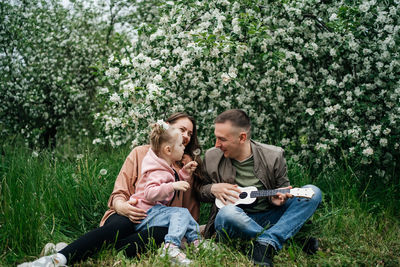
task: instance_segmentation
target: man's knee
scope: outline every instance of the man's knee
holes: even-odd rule
[[[309,184],[310,185],[306,185],[302,187],[305,188],[311,188],[313,190],[314,194],[310,200],[318,203],[319,204],[322,200],[322,192],[317,186]]]
[[[237,207],[233,205],[228,205],[220,209],[216,216],[215,223],[215,227],[217,231],[221,230],[226,224],[230,224],[235,223],[238,218],[239,212]]]

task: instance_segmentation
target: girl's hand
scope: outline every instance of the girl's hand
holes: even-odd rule
[[[189,175],[193,175],[192,174],[196,169],[198,165],[199,164],[195,161],[190,161],[190,162],[183,166],[184,171],[188,173]]]
[[[183,192],[187,191],[190,187],[190,184],[188,182],[184,181],[179,181],[177,182],[173,182],[172,185],[174,189],[174,190],[179,191],[183,191]]]

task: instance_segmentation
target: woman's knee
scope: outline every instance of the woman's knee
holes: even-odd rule
[[[125,216],[117,214],[113,214],[107,219],[105,223],[102,227],[107,229],[116,233],[118,232],[123,235],[127,234],[134,233],[134,223],[131,221]]]

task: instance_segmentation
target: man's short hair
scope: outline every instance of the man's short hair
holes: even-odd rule
[[[228,121],[230,121],[231,122],[233,126],[244,129],[247,133],[249,138],[250,137],[251,123],[249,116],[242,110],[238,109],[230,109],[232,110],[227,110],[218,115],[215,120],[214,123],[224,123]]]

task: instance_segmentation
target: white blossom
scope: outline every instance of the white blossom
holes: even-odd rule
[[[315,111],[311,108],[307,108],[306,111],[306,113],[310,115],[311,116],[315,114]]]
[[[379,142],[382,147],[386,147],[388,143],[388,140],[386,138],[382,138],[382,140],[381,138]]]
[[[373,155],[374,152],[372,148],[370,147],[365,148],[362,152],[364,154],[362,155],[368,156],[366,157]]]

